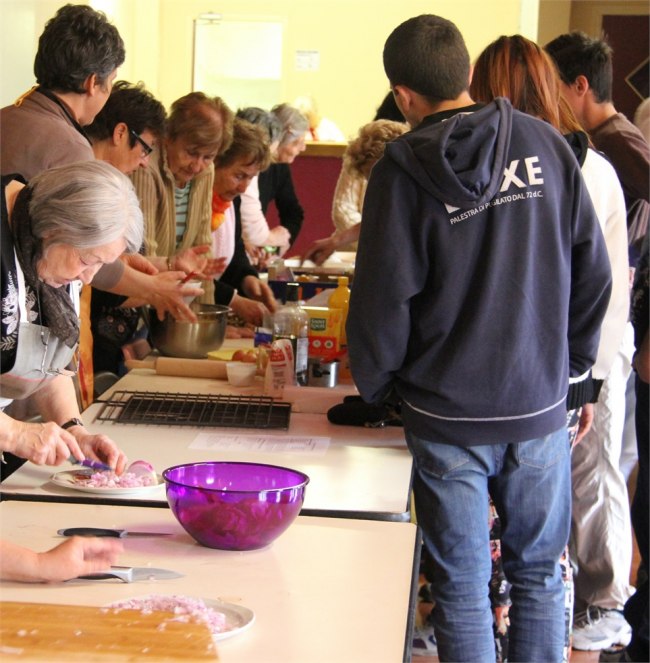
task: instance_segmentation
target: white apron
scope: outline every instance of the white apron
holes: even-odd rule
[[[73,358],[77,346],[70,348],[62,341],[52,334],[48,328],[41,325],[29,322],[26,305],[26,289],[23,272],[16,256],[16,264],[18,288],[19,326],[18,330],[15,362],[13,368],[8,372],[0,375],[0,409],[5,407],[13,400],[25,398],[41,388],[46,381],[62,374],[69,374],[66,368]],[[80,281],[75,281],[67,288],[75,309],[79,312],[79,301]]]

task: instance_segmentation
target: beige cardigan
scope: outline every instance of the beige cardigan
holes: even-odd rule
[[[177,250],[206,244],[212,246],[211,224],[211,206],[214,169],[212,165],[191,180],[185,232],[180,244],[176,246],[176,218],[174,196],[175,183],[174,178],[168,166],[165,148],[162,146],[155,149],[151,156],[147,167],[138,169],[131,175],[142,209],[145,228],[145,255],[154,256],[173,256]],[[201,283],[206,293],[199,300],[205,303],[214,303],[214,285],[212,280]]]

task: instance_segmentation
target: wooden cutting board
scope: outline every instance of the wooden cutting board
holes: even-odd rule
[[[167,612],[144,614],[136,610],[113,611],[96,607],[15,602],[0,602],[0,657],[4,660],[36,661],[41,660],[118,662],[140,660],[163,661],[215,661],[219,658],[207,625],[171,621],[174,614]]]

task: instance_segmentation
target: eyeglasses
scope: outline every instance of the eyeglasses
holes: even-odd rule
[[[41,325],[40,334],[41,340],[43,347],[43,354],[41,362],[40,372],[44,375],[53,376],[62,375],[71,377],[78,373],[78,357],[77,355],[78,349],[73,356],[73,364],[74,368],[73,370],[53,368],[53,367],[46,368],[45,365],[49,343],[50,335],[50,329],[45,330]]]
[[[153,152],[153,147],[141,138],[141,136],[132,129],[130,129],[129,132],[132,137],[139,143],[143,150],[143,158],[148,156]]]

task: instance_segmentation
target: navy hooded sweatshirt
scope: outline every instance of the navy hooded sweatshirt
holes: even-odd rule
[[[397,396],[401,401],[404,425],[418,437],[462,446],[518,442],[544,436],[566,425],[566,393],[571,379],[586,375],[595,360],[601,323],[609,299],[611,272],[603,237],[576,159],[562,136],[547,124],[513,109],[507,100],[500,98],[481,108],[474,107],[427,117],[419,126],[386,146],[384,157],[373,167],[365,198],[347,327],[349,355],[353,378],[364,400],[375,403]]]

